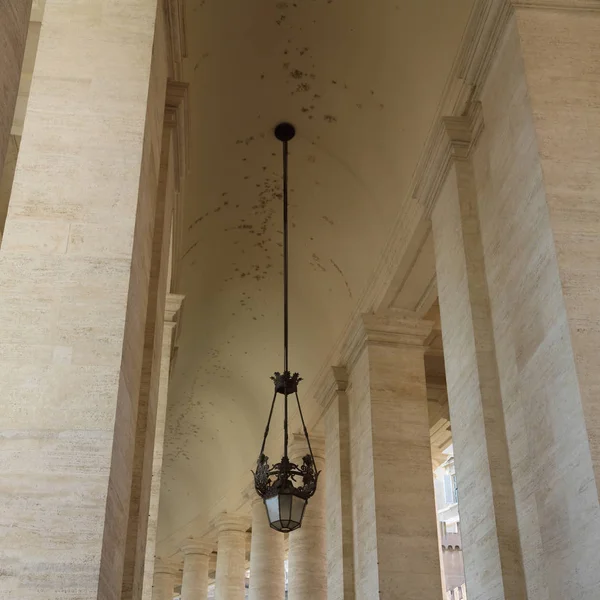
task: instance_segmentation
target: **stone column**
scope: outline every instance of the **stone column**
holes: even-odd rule
[[[516,29],[518,34],[528,95],[531,105],[545,195],[572,346],[580,398],[592,460],[596,488],[600,488],[600,405],[598,401],[600,378],[596,351],[600,346],[600,229],[600,136],[600,66],[598,42],[600,38],[600,15],[598,3],[593,1],[557,0],[553,3],[558,10],[552,10],[539,0],[526,3],[520,0],[516,4]]]
[[[461,530],[466,579],[470,599],[517,600],[527,598],[521,554],[518,526],[494,339],[479,220],[477,193],[471,160],[471,152],[483,126],[480,105],[474,104],[466,117],[445,119],[450,142],[452,166],[432,214],[432,223],[436,253],[436,266],[449,404],[460,501]]]
[[[348,395],[350,410],[351,468],[353,492],[356,598],[391,600],[400,597],[439,600],[442,596],[433,483],[424,359],[424,344],[432,328],[432,323],[419,320],[412,312],[390,311],[380,315],[364,315],[348,360],[349,372]]]
[[[250,556],[250,579],[249,600],[282,600],[285,594],[284,541],[284,535],[272,529],[269,524],[264,504],[261,498],[255,496],[252,501],[252,530]]]
[[[245,594],[245,578],[246,566],[245,562],[246,546],[246,531],[248,527],[247,519],[235,515],[223,514],[217,522],[218,536],[218,546],[215,588],[216,594],[216,600],[244,600]]]
[[[155,568],[153,580],[152,600],[173,600],[174,594],[174,590],[177,572],[174,566],[170,564],[161,561],[157,561]]]
[[[14,112],[17,99],[21,72],[32,4],[32,0],[6,0],[2,4],[2,11],[0,15],[0,178],[1,180],[6,154],[6,150],[12,125]]]
[[[0,565],[18,581],[18,595],[29,597],[75,596],[81,600],[119,597],[121,593],[146,314],[154,222],[167,73],[163,12],[156,1],[122,0],[118,10],[99,10],[95,3],[68,0],[47,2],[9,211],[0,252],[0,306],[3,341],[14,349],[0,356],[0,372],[3,388],[0,398],[1,429],[11,433],[0,436],[0,453],[4,458],[0,478],[3,501]]]
[[[346,393],[348,377],[345,367],[333,367],[322,384],[318,397],[324,409],[326,472],[324,476],[326,493],[325,503],[326,507],[327,549],[327,600],[353,600],[355,596],[354,587],[354,558],[351,479],[350,474],[350,443],[348,399]]]
[[[208,592],[208,580],[209,560],[213,550],[214,544],[207,542],[198,542],[190,541],[183,546],[182,550],[184,557],[183,578],[181,592],[181,600],[206,600]]]
[[[162,469],[164,446],[164,439],[170,374],[173,357],[173,350],[178,331],[178,324],[184,296],[176,294],[168,294],[166,300],[163,334],[163,343],[161,357],[157,407],[156,412],[156,428],[154,442],[150,499],[148,514],[142,588],[142,600],[150,600],[152,596],[153,577],[155,557]]]
[[[317,467],[321,472],[319,479],[317,493],[308,501],[301,528],[289,534],[288,569],[288,600],[327,600],[327,565],[326,542],[325,504],[326,494],[325,453],[324,440],[316,436],[311,436],[310,440]],[[290,438],[289,453],[290,459],[298,464],[302,464],[302,458],[309,452],[304,435],[295,434]]]
[[[169,284],[170,238],[174,198],[176,191],[176,148],[186,142],[178,136],[177,122],[183,120],[188,87],[178,82],[168,81],[155,218],[152,242],[153,249],[150,273],[148,301],[145,330],[145,339],[136,430],[136,440],[128,526],[128,535],[125,560],[122,600],[139,600],[142,595],[152,489],[153,466],[157,426],[157,413],[159,405],[162,354],[163,350],[165,314],[172,307],[166,307]],[[171,352],[169,347],[168,354],[169,365]]]
[[[585,600],[594,598],[600,588],[600,556],[592,550],[600,537],[600,505],[598,489],[600,466],[600,405],[597,398],[600,385],[597,350],[600,346],[600,271],[600,205],[597,200],[600,188],[600,134],[598,50],[600,15],[597,2],[561,0],[544,1],[513,2],[515,9],[503,28],[485,81],[477,86],[486,124],[472,153],[483,253],[519,531],[528,598],[543,599],[569,597]]]
[[[164,309],[166,297],[172,203],[172,196],[167,192],[173,171],[171,153],[171,131],[165,119],[161,149],[160,171],[154,225],[152,235],[152,255],[150,269],[140,390],[135,437],[135,446],[129,510],[128,529],[121,600],[139,599],[141,595],[149,510],[152,461],[153,456],[161,356],[163,341]]]

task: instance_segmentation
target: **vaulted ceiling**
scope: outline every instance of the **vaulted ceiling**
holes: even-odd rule
[[[329,355],[365,289],[384,249],[423,147],[467,21],[472,0],[305,0],[299,1],[189,0],[187,6],[188,57],[183,71],[190,84],[191,118],[191,167],[185,192],[185,220],[180,289],[186,296],[179,351],[170,394],[159,534],[160,548],[168,549],[185,536],[201,533],[218,511],[238,506],[242,489],[252,481],[249,471],[258,452],[272,392],[270,374],[282,368],[280,145],[272,138],[272,127],[283,118],[296,124],[298,135],[291,145],[290,167],[291,203],[291,366],[302,373],[306,391]],[[309,409],[315,399],[304,397]]]

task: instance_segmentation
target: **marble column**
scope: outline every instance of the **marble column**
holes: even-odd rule
[[[208,581],[209,561],[215,544],[208,542],[188,541],[182,548],[184,556],[183,578],[181,592],[181,600],[206,600],[208,592]]]
[[[402,597],[424,600],[439,600],[442,596],[431,455],[424,359],[424,344],[432,328],[432,323],[420,320],[412,312],[390,311],[379,315],[363,315],[348,361],[349,378],[347,392],[350,407],[351,471],[353,492],[356,598],[390,600]]]
[[[1,180],[6,155],[6,151],[13,121],[13,117],[17,100],[21,72],[32,4],[32,0],[5,0],[2,5],[2,11],[0,15],[0,178]]]
[[[235,515],[224,514],[217,520],[218,538],[216,579],[215,584],[216,600],[244,600],[245,595],[246,551],[246,534],[249,524],[246,518]]]
[[[160,374],[156,415],[156,428],[154,442],[151,487],[147,527],[141,600],[150,600],[152,596],[152,591],[156,544],[161,481],[164,447],[164,441],[170,374],[173,357],[173,350],[178,331],[178,326],[184,295],[168,294],[166,300],[163,334],[163,343],[160,366]]]
[[[500,385],[479,221],[478,200],[471,158],[471,152],[483,126],[480,104],[474,104],[467,116],[445,120],[450,143],[452,166],[432,214],[432,224],[436,253],[436,267],[449,404],[460,502],[461,530],[466,580],[470,599],[517,600],[527,598]]]
[[[252,501],[252,530],[250,556],[250,577],[249,600],[282,600],[285,594],[284,535],[270,528],[263,500],[256,496]]]
[[[333,367],[322,384],[318,397],[324,412],[326,471],[324,479],[326,492],[327,566],[327,600],[353,600],[355,596],[354,589],[354,558],[351,479],[350,472],[350,443],[348,398],[346,392],[348,381],[348,375],[344,367]]]
[[[325,449],[324,440],[317,436],[311,436],[310,440],[317,467],[321,474],[319,478],[317,493],[308,501],[301,528],[289,534],[288,569],[288,600],[327,600],[327,565],[326,542],[325,503],[326,496]],[[298,464],[302,464],[302,458],[309,452],[304,435],[295,434],[290,437],[289,452],[290,459]]]
[[[166,91],[167,69],[163,14],[156,1],[121,0],[119,10],[99,12],[95,3],[66,0],[46,5],[11,201],[0,253],[0,305],[3,339],[13,350],[0,355],[0,372],[3,388],[0,398],[1,428],[11,433],[0,437],[0,454],[4,457],[0,485],[5,495],[1,530],[0,563],[10,576],[1,583],[5,588],[16,583],[19,595],[29,598],[77,597],[81,600],[119,597],[121,593],[145,327],[152,239]]]
[[[558,0],[551,2],[513,2],[513,10],[502,31],[484,83],[477,85],[485,126],[472,153],[483,253],[523,562],[528,598],[595,598],[600,588],[600,557],[593,549],[600,538],[600,501],[598,492],[600,467],[600,371],[597,356],[600,345],[600,203],[600,159],[599,64],[600,15],[597,2]]]
[[[174,566],[170,564],[161,561],[157,561],[155,567],[153,581],[152,600],[173,600],[177,572]]]

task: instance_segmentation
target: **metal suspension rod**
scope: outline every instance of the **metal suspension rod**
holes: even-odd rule
[[[263,456],[265,447],[269,431],[275,403],[277,396],[277,390],[275,390],[271,406],[267,423],[261,448],[260,455]]]
[[[284,373],[289,370],[288,359],[288,344],[289,340],[288,327],[288,320],[289,312],[288,307],[289,303],[288,282],[289,275],[288,274],[288,143],[285,139],[283,142],[283,241],[284,247],[283,251],[284,257],[284,340]]]
[[[288,358],[289,329],[288,322],[289,313],[288,308],[288,301],[289,297],[288,292],[288,141],[284,139],[283,144],[283,241],[284,247],[283,251],[284,257],[284,337],[284,378],[287,374],[289,369]],[[288,394],[286,389],[284,396],[284,457],[288,458]]]

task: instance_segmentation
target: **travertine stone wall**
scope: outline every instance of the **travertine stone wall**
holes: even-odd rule
[[[209,560],[212,554],[214,544],[205,542],[189,542],[182,547],[182,551],[184,555],[183,577],[181,591],[181,600],[206,600],[208,595],[208,580]]]
[[[215,586],[216,600],[244,600],[245,594],[245,579],[246,531],[249,525],[246,519],[233,515],[224,514],[217,523],[218,531],[217,565]]]
[[[517,8],[516,19],[529,98],[533,111],[533,124],[539,149],[543,180],[568,322],[597,488],[600,488],[600,405],[598,401],[600,386],[600,372],[597,353],[600,348],[600,45],[600,4],[587,2],[587,7],[591,9],[554,11],[541,8]],[[564,0],[563,4],[572,5],[572,1]]]
[[[284,535],[270,528],[264,504],[261,498],[255,497],[252,503],[252,529],[250,559],[250,577],[249,600],[280,600],[285,597]]]
[[[527,37],[527,28],[519,32],[515,16],[509,22],[481,95],[485,127],[473,157],[484,256],[505,419],[528,597],[537,600],[566,597],[576,600],[592,600],[600,587],[600,558],[594,550],[600,537],[600,510],[594,473],[593,450],[586,425],[591,425],[582,397],[571,339],[570,315],[565,308],[565,298],[579,297],[580,308],[588,307],[578,325],[585,333],[593,302],[584,289],[598,281],[587,252],[594,248],[593,236],[582,236],[580,246],[562,245],[561,240],[575,239],[575,231],[588,232],[594,227],[594,212],[583,210],[579,200],[589,198],[581,159],[584,147],[591,152],[592,119],[590,133],[567,131],[568,115],[574,115],[578,106],[559,112],[551,97],[571,84],[582,93],[594,90],[593,80],[587,81],[584,70],[594,73],[598,63],[592,59],[594,42],[585,27],[577,33],[566,25],[583,22],[566,11],[531,24],[530,35],[540,35],[544,43],[537,56],[547,71],[542,85],[541,74],[533,78],[534,87],[529,90],[523,58],[522,38]],[[560,138],[563,164],[555,164],[564,177],[559,181],[541,170],[549,151],[548,140]],[[530,97],[555,111],[547,114],[546,129],[535,130],[543,114],[534,119]],[[566,201],[563,221],[551,221],[549,206],[554,210],[561,198]],[[573,270],[561,280],[557,255],[563,262],[568,255]],[[534,46],[533,38],[524,44],[530,60]],[[590,192],[597,171],[590,170]],[[541,103],[541,89],[547,90],[546,103]],[[566,78],[568,68],[575,76],[569,84]],[[544,14],[533,8],[528,18]],[[552,22],[554,28],[546,34],[545,27]],[[597,24],[597,17],[589,16],[591,24]],[[579,62],[588,56],[587,68]],[[590,359],[597,350],[589,346]],[[546,189],[545,176],[552,185]],[[566,210],[572,200],[572,211]]]
[[[31,0],[3,0],[0,15],[0,179],[1,179],[18,93],[21,70],[25,48],[32,2]]]
[[[496,358],[490,307],[478,214],[477,195],[470,154],[481,124],[479,105],[474,105],[468,117],[446,120],[454,154],[453,164],[432,215],[432,222],[436,252],[436,267],[444,349],[446,376],[459,495],[465,574],[471,599],[516,600],[527,598],[523,570],[511,472]]]
[[[289,534],[288,569],[288,600],[327,600],[327,566],[326,543],[325,507],[326,491],[326,471],[324,440],[315,435],[310,438],[313,453],[317,467],[321,472],[318,482],[318,489],[314,496],[308,501],[301,528]],[[294,434],[291,438],[289,449],[290,459],[298,464],[302,464],[302,457],[308,453],[308,448],[304,435]]]
[[[0,579],[0,595],[20,595],[34,600],[118,598],[121,590],[145,322],[166,79],[161,73],[160,44],[154,44],[157,3],[122,0],[117,11],[111,1],[101,4],[68,0],[46,5],[25,127],[0,256],[0,302],[3,348],[0,358],[3,391],[0,397],[0,453],[8,458],[0,474],[3,510],[0,557],[6,577]]]
[[[381,316],[363,315],[363,326],[349,370],[348,396],[350,408],[351,468],[353,496],[356,598],[362,600],[398,598],[399,589],[407,597],[425,600],[437,600],[442,596],[431,459],[424,359],[424,342],[433,324],[416,319],[412,313],[395,312]]]
[[[326,481],[327,570],[327,600],[354,600],[354,555],[352,509],[352,492],[350,476],[350,458],[349,413],[348,400],[346,392],[348,374],[343,367],[332,367],[330,381],[331,387],[327,391],[328,398],[322,399],[327,406],[324,417],[325,433],[325,452],[327,468],[325,475]]]

